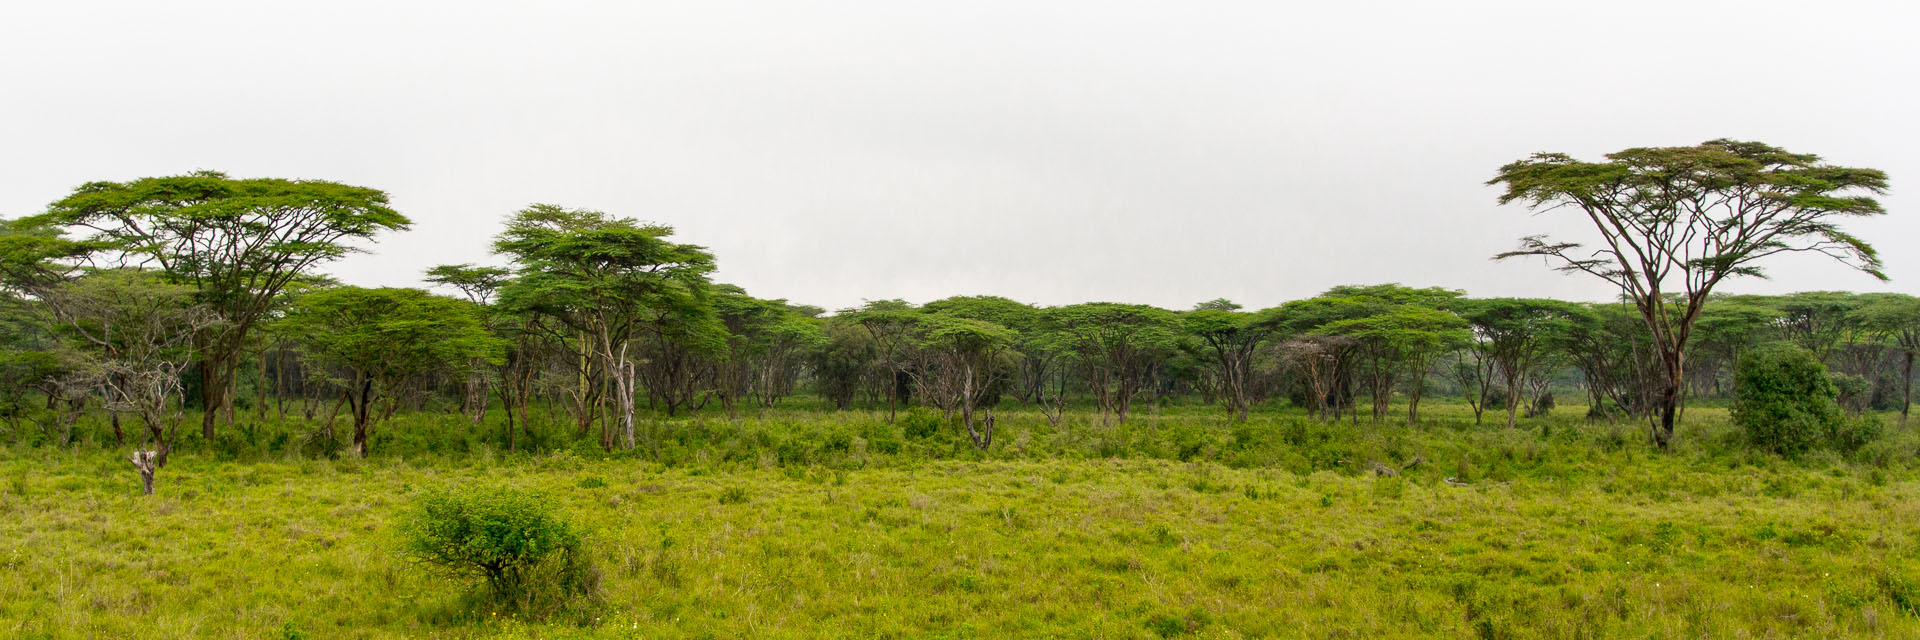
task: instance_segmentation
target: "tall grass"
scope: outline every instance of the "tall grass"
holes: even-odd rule
[[[535,450],[504,451],[496,422],[473,427],[457,416],[406,413],[379,428],[370,459],[319,456],[299,440],[310,426],[273,421],[227,430],[213,443],[186,437],[152,497],[139,496],[138,480],[92,418],[73,447],[7,445],[0,457],[0,638],[760,637],[1323,637],[1556,638],[1649,637],[1920,637],[1920,484],[1914,428],[1893,428],[1851,457],[1823,451],[1792,462],[1746,447],[1721,410],[1691,408],[1673,451],[1650,449],[1638,424],[1587,423],[1574,406],[1514,429],[1474,425],[1464,407],[1433,406],[1422,423],[1320,423],[1276,411],[1233,425],[1210,407],[1167,407],[1118,425],[1081,412],[1055,427],[1039,415],[1002,411],[995,449],[982,454],[935,414],[916,412],[888,425],[882,414],[789,409],[733,420],[717,414],[651,419],[645,447],[608,453],[564,423],[539,426]],[[584,532],[583,549],[602,570],[602,606],[579,616],[537,623],[473,605],[464,584],[411,564],[401,553],[396,522],[419,492],[472,482],[544,491]]]

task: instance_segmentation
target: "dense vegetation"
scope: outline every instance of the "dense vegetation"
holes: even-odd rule
[[[1714,290],[1782,251],[1819,252],[1879,277],[1874,250],[1836,225],[1840,217],[1878,214],[1885,176],[1754,143],[1715,141],[1695,147],[1626,150],[1594,164],[1548,153],[1501,168],[1502,201],[1576,210],[1596,223],[1600,247],[1528,237],[1517,252],[1620,285],[1616,302],[1475,297],[1453,289],[1353,284],[1256,312],[1222,299],[1181,310],[1105,302],[1042,307],[993,296],[874,301],[831,312],[711,281],[716,257],[657,223],[539,203],[508,216],[492,247],[503,266],[443,265],[422,275],[436,291],[337,284],[321,267],[408,223],[378,190],[317,181],[238,179],[215,173],[87,184],[39,214],[0,223],[0,464],[6,472],[0,612],[7,633],[46,637],[466,633],[727,636],[1229,635],[1560,637],[1917,634],[1916,439],[1906,425],[1920,326],[1920,298],[1824,291],[1761,297]]]

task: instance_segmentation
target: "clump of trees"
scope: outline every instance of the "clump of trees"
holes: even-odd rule
[[[298,298],[275,328],[299,344],[317,376],[325,376],[343,391],[341,397],[351,413],[353,447],[358,456],[367,456],[370,427],[395,413],[408,387],[437,372],[458,375],[500,359],[501,341],[487,331],[476,304],[412,289],[338,286],[317,290]],[[331,439],[331,422],[322,427],[321,436]]]
[[[1324,421],[1386,420],[1398,405],[1417,424],[1422,400],[1436,395],[1464,399],[1479,422],[1491,411],[1505,412],[1505,426],[1554,409],[1556,391],[1584,396],[1590,418],[1646,420],[1650,441],[1665,446],[1689,398],[1744,398],[1737,365],[1772,343],[1792,343],[1839,376],[1829,380],[1842,413],[1910,408],[1914,355],[1920,348],[1920,300],[1905,295],[1808,292],[1782,296],[1727,295],[1718,290],[1727,279],[1760,275],[1765,258],[1787,252],[1821,253],[1879,277],[1877,254],[1837,225],[1845,218],[1878,215],[1886,176],[1759,144],[1719,140],[1692,147],[1629,149],[1592,163],[1547,153],[1500,168],[1501,201],[1582,214],[1599,240],[1575,243],[1532,236],[1504,257],[1534,256],[1619,286],[1619,299],[1599,302],[1469,297],[1464,291],[1385,284],[1338,286],[1312,297],[1258,310],[1215,299],[1183,311],[1109,301],[1044,307],[993,296],[960,296],[924,303],[880,299],[836,312],[764,297],[712,279],[717,259],[701,246],[679,242],[670,227],[599,211],[539,203],[508,215],[492,246],[498,265],[444,264],[423,275],[438,290],[357,288],[332,282],[320,268],[409,223],[378,190],[320,181],[233,178],[213,172],[84,185],[40,214],[0,224],[0,424],[12,440],[64,445],[86,411],[106,412],[116,445],[137,444],[143,475],[164,465],[185,416],[199,410],[202,439],[217,440],[216,426],[237,423],[236,400],[302,423],[323,452],[336,448],[335,421],[347,411],[353,450],[365,456],[378,424],[401,412],[458,411],[476,428],[497,405],[505,428],[482,436],[510,450],[537,445],[568,428],[608,449],[656,451],[667,444],[659,420],[715,409],[734,419],[810,392],[837,410],[931,408],[957,441],[993,451],[998,407],[1030,407],[1058,426],[1069,407],[1084,407],[1113,424],[1176,402],[1203,402],[1242,422],[1263,408],[1291,404]]]

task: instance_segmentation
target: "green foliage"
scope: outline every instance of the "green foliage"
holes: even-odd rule
[[[821,340],[817,348],[811,352],[808,359],[816,382],[815,390],[839,409],[851,408],[855,396],[868,377],[871,367],[879,356],[879,350],[871,334],[858,323],[842,317],[832,317],[823,321],[820,328]]]
[[[504,487],[453,487],[423,492],[399,524],[406,555],[416,561],[433,565],[456,576],[483,579],[497,605],[539,617],[552,612],[575,598],[592,595],[597,588],[598,574],[584,554],[580,534],[548,499],[532,493]]]
[[[500,287],[510,280],[512,272],[506,268],[463,264],[457,265],[443,265],[430,268],[426,273],[425,280],[435,284],[451,287],[461,291],[469,300],[477,304],[487,304],[492,298]]]
[[[20,223],[30,227],[85,231],[81,246],[42,248],[42,253],[55,253],[77,248],[96,264],[154,268],[170,282],[194,289],[195,302],[211,310],[222,322],[204,328],[197,337],[202,366],[202,402],[217,402],[227,395],[237,364],[255,325],[274,311],[282,293],[292,284],[312,276],[317,267],[360,250],[355,244],[384,232],[407,229],[411,221],[391,208],[386,192],[319,180],[235,179],[218,172],[200,171],[189,175],[139,179],[128,182],[91,182]],[[9,248],[0,248],[0,259],[13,253]],[[203,422],[209,437],[213,421]]]
[[[1540,234],[1522,238],[1518,249],[1495,258],[1542,257],[1562,272],[1587,274],[1617,287],[1638,312],[1662,369],[1653,403],[1660,422],[1651,434],[1664,447],[1675,431],[1692,329],[1710,303],[1716,286],[1732,278],[1763,276],[1762,260],[1786,252],[1818,253],[1885,281],[1877,250],[1839,226],[1845,218],[1883,215],[1885,210],[1875,197],[1888,189],[1887,174],[1878,170],[1830,165],[1811,154],[1796,154],[1759,142],[1716,139],[1691,147],[1632,148],[1609,154],[1605,162],[1584,162],[1560,153],[1543,153],[1503,166],[1489,184],[1504,185],[1501,204],[1520,202],[1537,209],[1571,211],[1593,224],[1598,243],[1557,241]]]
[[[922,440],[936,437],[942,433],[944,424],[936,412],[917,408],[900,416],[897,422],[901,429],[904,436],[911,439]]]
[[[493,244],[494,251],[509,256],[515,263],[515,277],[500,287],[499,300],[507,311],[559,322],[571,331],[592,336],[595,343],[585,349],[598,354],[602,367],[616,370],[623,345],[647,331],[676,336],[711,354],[723,350],[726,335],[707,300],[709,275],[714,269],[713,256],[702,247],[669,241],[673,228],[614,217],[598,211],[570,209],[548,204],[535,204],[515,214]]]
[[[1738,393],[1732,412],[1733,421],[1742,428],[1753,446],[1789,456],[1801,455],[1841,428],[1845,418],[1835,399],[1836,391],[1825,366],[1804,349],[1791,345],[1775,344],[1749,351],[1738,364],[1735,377]]]
[[[307,353],[326,362],[352,368],[378,380],[397,381],[472,358],[497,358],[501,345],[484,330],[477,307],[461,300],[433,295],[419,289],[336,287],[307,293],[276,328],[297,339]]]
[[[1762,143],[1719,139],[1688,147],[1632,148],[1609,154],[1605,162],[1582,162],[1564,154],[1542,153],[1502,167],[1490,184],[1505,185],[1500,203],[1523,202],[1537,207],[1572,203],[1603,217],[1600,224],[1635,229],[1656,236],[1712,224],[1728,226],[1739,232],[1720,240],[1717,253],[1691,256],[1682,266],[1712,274],[1761,275],[1756,259],[1794,247],[1814,247],[1880,278],[1880,261],[1872,248],[1838,227],[1839,217],[1884,215],[1884,208],[1870,195],[1884,193],[1889,181],[1880,170],[1829,165],[1813,154],[1796,154]],[[1626,249],[1610,243],[1591,255],[1577,251],[1579,244],[1555,244],[1537,237],[1523,240],[1522,250],[1501,256],[1542,255],[1565,258],[1565,270],[1586,271],[1609,278],[1622,276],[1615,254],[1629,264],[1639,265],[1654,243],[1637,243],[1640,248]],[[1598,194],[1632,194],[1636,197],[1602,197]],[[1736,222],[1715,218],[1731,214]]]
[[[1849,416],[1832,424],[1826,435],[1827,444],[1837,451],[1849,455],[1858,453],[1868,445],[1880,439],[1884,430],[1884,423],[1879,416],[1872,415]]]
[[[1871,392],[1872,383],[1862,376],[1839,372],[1829,372],[1829,378],[1837,398],[1843,407],[1864,406],[1867,394]]]

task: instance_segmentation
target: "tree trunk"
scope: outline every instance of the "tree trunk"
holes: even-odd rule
[[[631,450],[636,447],[635,412],[634,398],[636,390],[634,386],[637,375],[637,366],[624,358],[625,346],[623,345],[618,361],[614,363],[616,383],[617,403],[622,414],[621,436],[623,449]]]
[[[1507,425],[1508,429],[1516,428],[1518,407],[1521,403],[1521,393],[1519,377],[1511,374],[1506,381]]]
[[[1421,399],[1424,393],[1424,387],[1425,381],[1424,377],[1417,377],[1410,382],[1408,390],[1408,425],[1412,426],[1417,423],[1418,415],[1418,407]]]
[[[124,435],[120,418],[119,411],[109,408],[109,414],[111,426],[113,430],[116,445],[124,445]],[[101,391],[103,399],[109,397],[107,389],[103,387]],[[124,387],[124,378],[121,383],[123,389]],[[116,373],[115,377],[120,377]]]
[[[511,389],[513,382],[510,376],[505,376],[499,390],[499,394],[502,400],[505,414],[505,431],[507,448],[510,452],[515,450],[515,408]]]
[[[887,387],[888,399],[888,414],[887,423],[891,425],[895,422],[897,410],[898,396],[898,378],[897,371],[890,368]]]
[[[266,423],[268,410],[267,393],[267,386],[269,381],[267,373],[268,369],[267,354],[264,348],[258,357],[258,373],[255,386],[256,396],[255,400],[257,420],[262,423]]]
[[[1904,356],[1903,375],[1903,400],[1901,412],[1901,425],[1905,426],[1908,418],[1912,395],[1911,386],[1915,356],[1914,351],[1907,351]]]
[[[197,364],[201,380],[200,396],[202,412],[202,437],[209,440],[214,437],[215,425],[218,419],[217,412],[221,402],[221,394],[222,386],[219,380],[218,365],[209,359],[202,359]]]
[[[1654,443],[1661,449],[1667,449],[1673,436],[1680,403],[1680,386],[1682,382],[1682,372],[1677,363],[1666,362],[1667,377],[1657,399],[1658,425],[1654,428],[1653,437]]]
[[[276,411],[280,420],[284,422],[286,418],[286,398],[287,394],[286,383],[286,364],[284,361],[274,368],[274,391]]]
[[[363,459],[367,457],[368,451],[368,437],[367,433],[371,415],[370,407],[372,383],[371,377],[362,381],[358,405],[354,411],[354,446],[357,454]]]

